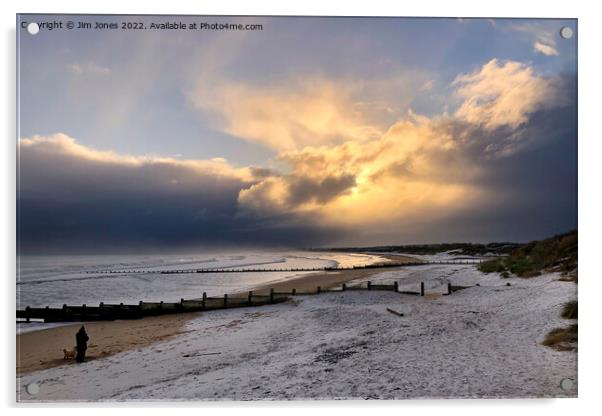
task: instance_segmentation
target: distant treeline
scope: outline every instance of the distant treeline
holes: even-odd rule
[[[432,244],[410,245],[399,245],[366,247],[345,247],[322,249],[313,249],[317,251],[357,252],[393,253],[398,253],[424,255],[434,254],[453,251],[453,254],[471,256],[494,255],[505,255],[522,246],[521,244],[508,242],[501,242],[499,243],[478,244],[472,243],[446,243]]]
[[[516,248],[510,252],[508,256],[497,258],[481,263],[478,267],[483,273],[490,273],[494,272],[501,273],[505,278],[513,274],[520,277],[531,277],[539,275],[544,272],[560,272],[573,280],[577,280],[578,248],[578,235],[576,230],[568,233],[555,236],[541,241],[534,241]]]

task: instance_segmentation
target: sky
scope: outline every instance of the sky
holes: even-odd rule
[[[41,22],[141,23],[146,29],[42,29],[34,36],[18,28],[18,240],[20,253],[122,252],[243,247],[313,247],[455,242],[530,241],[577,228],[577,28],[575,20],[424,18],[394,18],[20,15],[17,22]],[[166,22],[259,24],[262,30],[156,30],[149,27]],[[561,38],[561,27],[573,28],[573,38]]]

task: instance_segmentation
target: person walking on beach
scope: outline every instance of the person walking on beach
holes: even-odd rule
[[[84,362],[87,345],[89,338],[87,334],[83,325],[76,334],[76,350],[77,348],[76,361],[79,363]]]

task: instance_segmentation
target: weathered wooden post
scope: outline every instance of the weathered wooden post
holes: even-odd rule
[[[367,284],[367,289],[370,290],[371,290],[371,285],[372,287],[371,281],[368,281]]]
[[[425,292],[424,287],[424,282],[421,282],[420,289],[420,296],[424,296]]]
[[[253,291],[249,291],[248,294],[248,305],[250,306],[252,305],[252,301]]]
[[[346,285],[344,282],[342,285],[342,291],[345,291],[346,289]]]
[[[398,292],[398,282],[396,281],[394,281],[394,291],[397,292]]]
[[[227,308],[228,295],[226,294],[224,294],[224,308]]]
[[[270,303],[274,303],[274,290],[272,287],[270,290]]]
[[[292,290],[292,296],[295,296],[296,294],[296,290],[294,287]]]
[[[452,286],[450,282],[448,282],[447,285],[447,289],[448,293],[446,294],[451,295],[452,293]]]
[[[317,286],[317,292],[318,294],[321,293],[321,287],[319,286]]]
[[[205,309],[206,307],[206,302],[207,296],[206,292],[203,292],[202,299],[202,308]]]

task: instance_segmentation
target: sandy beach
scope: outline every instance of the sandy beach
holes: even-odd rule
[[[297,297],[288,302],[261,307],[221,310],[195,315],[180,315],[181,325],[174,335],[169,332],[162,340],[158,337],[146,346],[140,345],[78,365],[72,363],[21,374],[17,381],[19,401],[99,400],[104,401],[142,400],[273,400],[345,398],[386,399],[451,397],[575,397],[577,393],[577,351],[558,351],[541,344],[550,329],[569,325],[571,321],[559,317],[564,303],[576,297],[576,284],[559,280],[558,274],[548,274],[529,279],[513,278],[505,279],[496,274],[484,275],[471,265],[426,265],[409,268],[392,269],[359,279],[369,279],[376,283],[399,282],[401,290],[411,290],[424,281],[428,296],[422,297],[382,291],[347,291]],[[105,323],[107,330],[157,332],[150,326],[153,320]],[[445,297],[447,282],[470,287]],[[29,395],[23,387],[35,382],[41,391],[35,396]],[[561,380],[571,379],[571,388],[562,388]],[[179,317],[165,316],[164,324]],[[389,312],[387,308],[402,313],[402,317]],[[98,343],[91,332],[91,344]],[[77,327],[71,327],[68,340]]]
[[[91,360],[110,356],[121,352],[140,348],[164,340],[182,333],[186,322],[197,317],[199,313],[187,313],[131,320],[84,323],[90,339],[87,357]],[[64,360],[63,348],[73,348],[75,334],[82,323],[73,324],[20,334],[16,335],[17,349],[17,374],[23,374],[63,365],[77,365],[73,362]],[[258,287],[255,293],[268,293],[271,288],[283,292],[289,292],[294,288],[299,291],[315,291],[318,285],[325,289],[358,279],[366,279],[382,271],[377,269],[358,269],[341,271],[313,273],[293,278],[280,282]],[[418,261],[414,258],[400,255],[381,255],[391,261],[400,262]],[[235,296],[246,296],[246,292],[232,295]]]
[[[197,317],[198,313],[181,314],[150,317],[139,320],[131,320],[84,323],[85,327],[90,339],[86,356],[88,361],[113,355],[128,350],[142,348],[151,344],[162,341],[184,332],[184,324],[189,320]],[[63,365],[78,365],[73,361],[64,361],[63,349],[73,348],[75,344],[75,334],[83,323],[73,323],[75,324],[18,334],[16,339],[17,345],[17,352],[16,369],[18,375]]]

